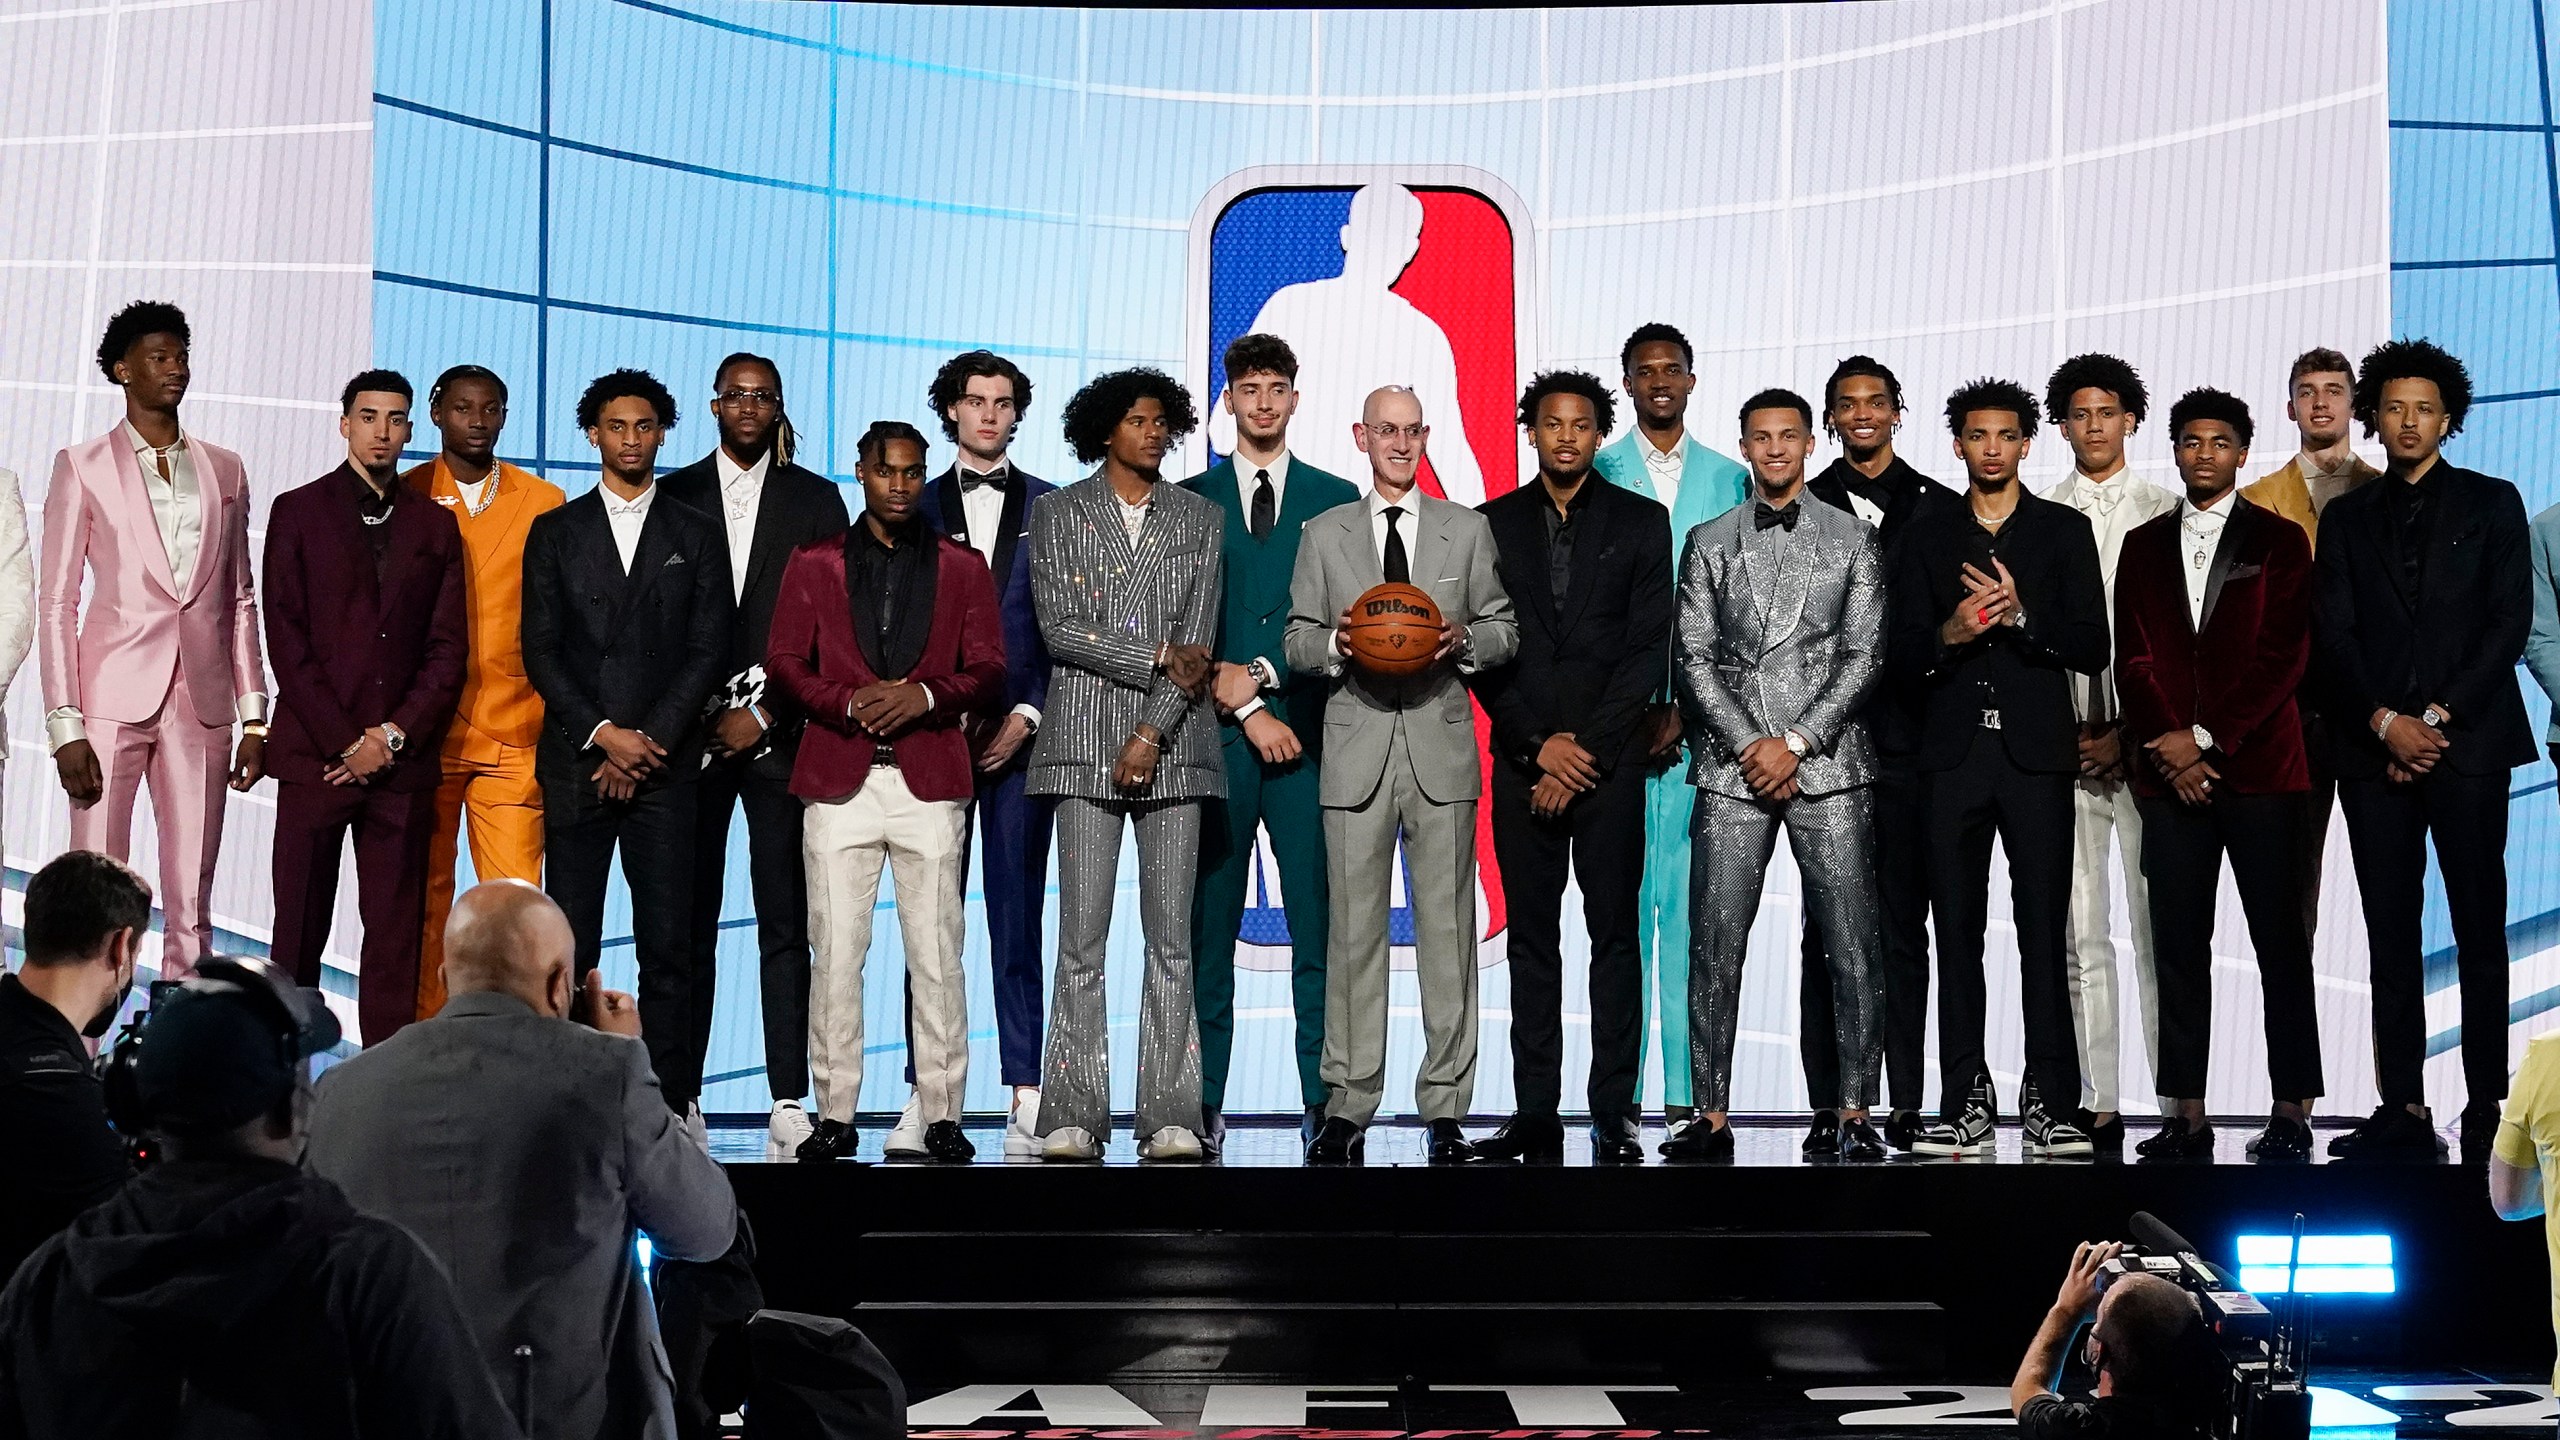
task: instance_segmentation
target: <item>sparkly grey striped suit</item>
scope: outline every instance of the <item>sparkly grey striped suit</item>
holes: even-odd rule
[[[1044,1136],[1072,1126],[1107,1141],[1111,1128],[1104,966],[1123,830],[1132,821],[1138,834],[1141,914],[1146,956],[1138,1038],[1137,1133],[1143,1138],[1168,1125],[1200,1131],[1200,1077],[1189,921],[1200,831],[1200,799],[1226,793],[1218,727],[1207,703],[1188,700],[1154,664],[1161,645],[1212,643],[1221,595],[1223,516],[1217,504],[1170,483],[1157,482],[1139,539],[1130,544],[1114,490],[1100,473],[1037,500],[1030,516],[1032,584],[1039,624],[1053,661],[1049,696],[1027,774],[1029,792],[1062,797],[1057,817],[1060,878],[1059,949],[1047,1037],[1039,1131]],[[1154,780],[1144,791],[1122,791],[1111,782],[1118,755],[1141,723],[1164,736]]]

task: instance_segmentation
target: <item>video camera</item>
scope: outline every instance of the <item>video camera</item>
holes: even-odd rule
[[[2133,1242],[2101,1268],[2100,1291],[2119,1276],[2140,1273],[2164,1279],[2195,1296],[2224,1381],[2210,1413],[2210,1432],[2217,1440],[2309,1440],[2312,1398],[2307,1382],[2307,1344],[2299,1310],[2303,1297],[2291,1296],[2281,1317],[2227,1272],[2202,1258],[2193,1244],[2147,1212],[2136,1212],[2128,1222]],[[2298,1254],[2302,1216],[2294,1221]]]

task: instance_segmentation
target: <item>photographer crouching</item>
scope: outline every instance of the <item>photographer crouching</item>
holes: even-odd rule
[[[2109,1281],[2102,1269],[2127,1248],[2111,1241],[2079,1244],[2052,1306],[2022,1360],[2011,1387],[2012,1405],[2021,1433],[2035,1440],[2151,1440],[2183,1440],[2203,1434],[2197,1370],[2203,1322],[2197,1300],[2173,1283],[2149,1274],[2122,1274]],[[2097,1376],[2094,1400],[2067,1400],[2055,1391],[2074,1336],[2093,1320],[2082,1356]]]

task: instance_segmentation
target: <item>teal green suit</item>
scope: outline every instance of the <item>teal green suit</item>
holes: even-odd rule
[[[1640,897],[1639,940],[1645,973],[1642,987],[1654,1000],[1660,1023],[1666,1105],[1692,1105],[1688,988],[1689,829],[1695,791],[1675,753],[1648,778],[1646,867]],[[1748,491],[1747,467],[1698,443],[1684,433],[1682,476],[1671,518],[1675,570],[1691,531],[1743,501]],[[1594,468],[1608,481],[1659,501],[1639,446],[1646,443],[1633,427],[1594,456]],[[1670,702],[1669,675],[1658,700]]]
[[[1193,917],[1193,962],[1204,1107],[1223,1109],[1234,1040],[1234,956],[1255,861],[1257,828],[1269,829],[1291,946],[1296,1060],[1304,1105],[1322,1105],[1328,1093],[1319,1076],[1324,1030],[1328,892],[1316,754],[1323,727],[1323,679],[1292,671],[1282,652],[1300,533],[1306,520],[1360,497],[1354,485],[1289,457],[1274,525],[1267,539],[1256,541],[1231,457],[1182,485],[1213,500],[1225,514],[1223,609],[1216,640],[1216,659],[1241,665],[1264,657],[1282,679],[1279,690],[1262,692],[1269,711],[1296,733],[1304,753],[1286,766],[1267,766],[1232,719],[1220,722],[1228,796],[1207,802]]]

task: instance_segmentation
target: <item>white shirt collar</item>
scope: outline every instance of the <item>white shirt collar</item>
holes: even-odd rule
[[[714,458],[722,489],[727,490],[749,479],[760,487],[771,470],[773,453],[770,447],[752,466],[740,467],[723,446],[715,449]]]
[[[2202,518],[2219,522],[2227,520],[2232,512],[2230,502],[2237,493],[2237,485],[2229,489],[2209,508],[2196,506],[2190,498],[2182,494],[2178,506],[2182,522],[2191,518]]]
[[[1392,506],[1401,509],[1407,516],[1418,516],[1422,494],[1417,483],[1401,500],[1390,502],[1378,489],[1372,488],[1365,497],[1369,513],[1373,518],[1381,515]]]
[[[974,465],[965,451],[955,461],[955,474],[964,473],[986,477],[1007,477],[1012,469],[1009,452],[999,457],[993,466],[983,470]]]
[[[2329,476],[2347,474],[2355,468],[2355,457],[2352,451],[2335,469],[2325,469],[2319,465],[2312,453],[2305,449],[2298,452],[2296,462],[2300,474],[2306,481]]]
[[[1659,449],[1639,425],[1635,432],[1636,450],[1649,466],[1667,469],[1679,466],[1683,460],[1688,438],[1684,431],[1680,439],[1668,450]]]
[[[599,483],[598,489],[608,516],[621,515],[633,515],[645,518],[657,492],[654,480],[652,484],[637,497],[626,501],[619,498],[609,489]]]
[[[129,447],[141,456],[148,456],[159,452],[159,448],[152,445],[128,419],[118,423]],[[188,436],[181,426],[177,440],[167,449],[172,455],[182,452],[187,448]]]
[[[1240,488],[1249,503],[1256,470],[1267,470],[1276,492],[1285,486],[1291,462],[1290,453],[1284,448],[1280,455],[1267,466],[1255,465],[1240,454],[1232,457]]]

